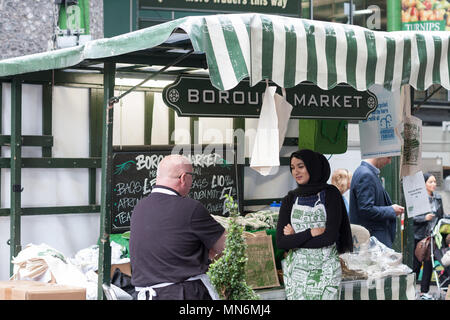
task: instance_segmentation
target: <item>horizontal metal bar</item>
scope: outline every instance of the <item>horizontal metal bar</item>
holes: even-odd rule
[[[286,137],[284,141],[283,146],[298,146],[298,137]]]
[[[173,54],[170,54],[166,52],[163,56],[154,56],[156,55],[148,56],[127,56],[129,55],[121,56],[117,56],[113,58],[105,58],[99,59],[99,62],[103,62],[114,61],[117,63],[142,64],[148,64],[150,60],[153,65],[166,65],[172,62],[173,57],[177,55]],[[207,69],[207,64],[206,66],[204,54],[195,54],[195,55],[179,64],[173,66],[184,67],[191,67],[196,68]]]
[[[101,168],[101,157],[83,158],[52,158],[44,157],[42,158],[22,158],[22,168]],[[10,158],[0,158],[0,168],[10,168]]]
[[[263,205],[270,205],[273,201],[279,202],[283,199],[281,198],[266,198],[264,199],[258,199],[244,200],[243,203],[244,206]]]
[[[289,166],[290,164],[289,159],[290,161],[290,157],[280,157],[280,166]],[[245,160],[245,166],[250,166],[250,158],[246,157]]]
[[[100,213],[100,205],[89,205],[87,206],[68,206],[46,207],[37,207],[21,208],[21,215],[29,215],[27,216],[36,215],[64,214],[85,213]],[[0,208],[0,216],[9,216],[10,212],[10,208]]]
[[[22,146],[35,146],[48,147],[52,147],[53,145],[53,136],[45,135],[40,136],[34,135],[23,135],[22,138]],[[10,145],[11,140],[11,136],[9,135],[0,135],[0,144],[1,146],[5,146]]]

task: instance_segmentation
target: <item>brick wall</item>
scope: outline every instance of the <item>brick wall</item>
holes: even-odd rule
[[[46,51],[53,48],[52,37],[54,33],[54,27],[57,16],[57,7],[54,0],[0,0],[0,59],[26,55]],[[90,33],[93,39],[103,38],[103,0],[90,0]]]

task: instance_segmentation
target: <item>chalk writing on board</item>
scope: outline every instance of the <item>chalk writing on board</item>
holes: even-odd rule
[[[123,172],[125,169],[125,171],[129,169],[133,165],[131,164],[135,164],[135,162],[131,160],[130,160],[118,165],[116,165],[116,169],[114,173],[115,174],[119,174]]]
[[[123,232],[129,230],[131,215],[136,204],[143,198],[149,195],[156,182],[157,168],[161,160],[171,152],[164,150],[162,151],[145,151],[141,152],[135,151],[121,151],[113,153],[113,176],[111,197],[112,201],[112,232]],[[225,205],[225,195],[229,194],[239,201],[238,192],[237,166],[233,163],[225,160],[219,153],[207,153],[184,154],[191,162],[193,166],[193,182],[188,196],[201,202],[211,214],[228,216],[228,210]]]

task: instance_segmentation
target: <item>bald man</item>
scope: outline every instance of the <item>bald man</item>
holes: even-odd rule
[[[152,189],[150,195],[140,200],[135,207],[131,217],[130,238],[130,256],[132,271],[132,283],[136,289],[135,299],[172,300],[201,300],[218,299],[217,294],[212,286],[206,273],[210,259],[224,250],[226,234],[224,228],[212,218],[209,212],[199,201],[186,197],[190,190],[193,180],[193,166],[186,157],[179,155],[168,155],[160,162],[157,171],[156,185]]]

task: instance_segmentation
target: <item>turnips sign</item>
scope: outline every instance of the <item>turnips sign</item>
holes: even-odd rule
[[[264,81],[250,88],[248,80],[243,80],[233,89],[226,91],[220,91],[211,85],[210,78],[186,75],[181,75],[174,83],[164,88],[163,93],[163,99],[166,105],[174,109],[179,116],[224,117],[235,117],[258,118],[266,85]],[[330,90],[322,90],[318,86],[308,83],[302,83],[294,87],[286,89],[286,99],[293,107],[291,118],[337,119],[360,120],[366,119],[371,112],[375,110],[378,104],[376,96],[369,91],[358,91],[348,85],[341,84]],[[280,88],[278,88],[279,93],[281,94]]]

